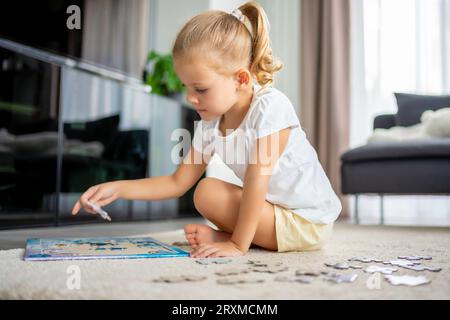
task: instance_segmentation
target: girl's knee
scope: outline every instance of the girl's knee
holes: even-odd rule
[[[205,210],[206,206],[206,203],[211,194],[211,188],[212,178],[204,178],[199,181],[196,187],[193,195],[193,199],[194,205],[197,210],[198,211],[203,214]]]

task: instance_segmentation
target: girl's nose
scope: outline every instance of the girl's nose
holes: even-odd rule
[[[189,103],[194,104],[192,105],[198,104],[198,100],[195,95],[194,95],[191,93],[187,93],[187,95],[186,99]]]

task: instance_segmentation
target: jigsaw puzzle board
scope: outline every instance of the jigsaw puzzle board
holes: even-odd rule
[[[44,239],[28,239],[26,245],[24,260],[28,261],[65,260],[108,259],[127,259],[150,258],[183,257],[189,256],[189,253],[176,247],[161,242],[149,237],[119,237],[115,238],[90,238],[68,239],[56,239],[52,238]]]

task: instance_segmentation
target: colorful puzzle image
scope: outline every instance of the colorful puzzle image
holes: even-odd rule
[[[189,256],[189,253],[176,247],[158,241],[149,237],[118,237],[116,238],[91,238],[69,239],[28,239],[26,245],[24,260],[29,261],[64,260],[106,259],[128,259],[151,258],[184,257]]]

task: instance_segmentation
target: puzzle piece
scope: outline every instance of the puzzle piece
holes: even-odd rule
[[[318,277],[320,274],[316,272],[306,271],[297,270],[295,273],[296,276],[305,276],[314,277]]]
[[[358,274],[356,273],[351,273],[353,274],[348,274],[344,275],[334,274],[331,276],[327,276],[325,279],[325,280],[336,283],[351,283],[355,281],[358,277]]]
[[[195,259],[195,262],[202,265],[219,264],[227,264],[231,262],[232,261],[231,259],[217,258],[203,258],[199,259]]]
[[[327,276],[330,277],[338,276],[338,274],[333,272],[325,271],[321,271],[321,275]]]
[[[283,272],[288,270],[288,267],[284,266],[254,266],[250,268],[250,270],[255,272],[272,273],[276,273]]]
[[[255,279],[250,278],[246,278],[241,276],[236,276],[234,277],[229,277],[218,279],[217,282],[219,284],[229,285],[238,284],[262,283],[266,280],[262,279],[254,278]]]
[[[277,261],[279,262],[272,262],[257,260],[250,260],[249,258],[248,263],[252,265],[252,266],[261,267],[277,267],[282,265],[284,263]]]
[[[176,276],[162,276],[153,280],[153,282],[164,283],[173,283],[190,282],[194,282],[201,281],[206,279],[206,276],[188,275],[180,275]]]
[[[425,271],[425,270],[434,272],[438,272],[442,270],[441,268],[429,266],[425,266],[416,260],[395,259],[397,260],[392,260],[383,262],[383,264],[389,264],[411,270],[418,271]]]
[[[251,265],[250,270],[256,272],[260,272],[275,273],[282,272],[288,270],[288,267],[283,266],[283,263],[279,261],[278,262],[274,262],[257,260],[253,260],[249,259],[247,263]]]
[[[237,275],[250,272],[246,269],[232,268],[228,268],[230,269],[226,269],[218,271],[214,274],[216,274],[220,276],[224,276]]]
[[[341,270],[345,270],[350,268],[355,269],[362,269],[362,266],[354,265],[348,265],[350,264],[343,262],[345,263],[337,263],[333,264],[329,263],[325,263],[326,266],[331,267],[335,269]]]
[[[384,261],[381,263],[386,264],[390,264],[394,266],[405,267],[420,264],[420,262],[407,260],[401,259],[393,259],[395,260]]]
[[[442,270],[443,269],[435,267],[420,265],[422,264],[418,264],[416,265],[412,265],[404,266],[404,268],[416,271],[425,271],[425,270],[434,272],[438,272]]]
[[[433,272],[439,272],[443,269],[442,268],[429,266],[422,266],[426,269],[425,270]]]
[[[370,266],[364,270],[365,272],[372,273],[378,272],[384,274],[391,274],[394,272],[398,271],[398,269],[396,268],[388,267]]]
[[[356,261],[365,263],[376,262],[383,262],[383,261],[377,258],[371,257],[354,257],[347,260],[350,261]]]
[[[390,284],[395,285],[399,285],[416,286],[431,283],[431,281],[425,277],[423,276],[410,276],[406,275],[402,276],[386,275],[384,277]]]
[[[308,284],[312,282],[314,278],[313,276],[278,276],[274,278],[274,281],[283,282],[298,282]]]
[[[413,260],[432,260],[432,257],[430,256],[417,256],[411,255],[413,256],[398,256],[398,259]]]

